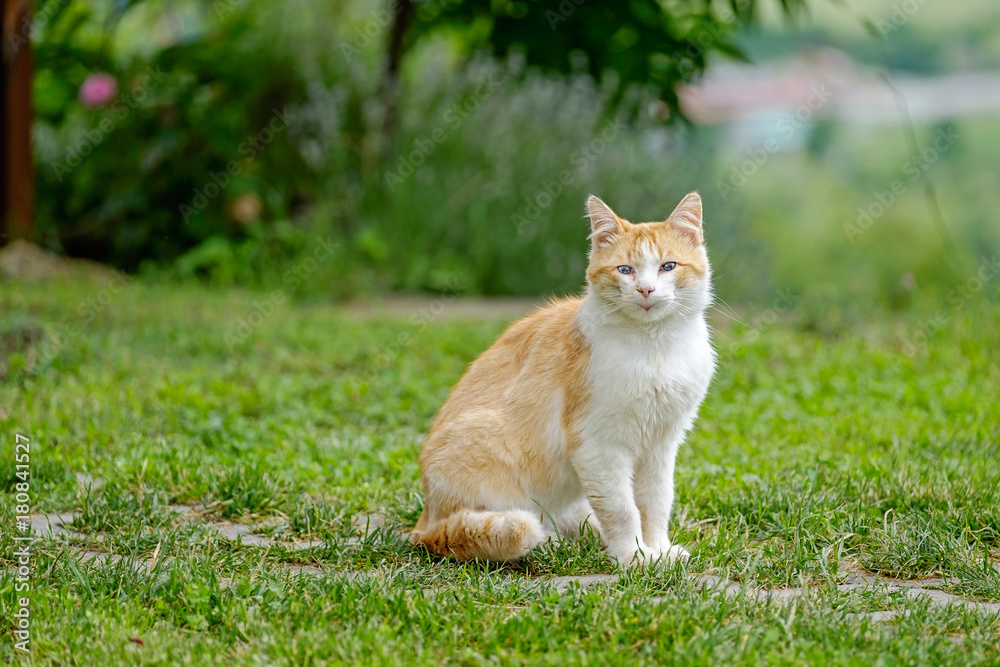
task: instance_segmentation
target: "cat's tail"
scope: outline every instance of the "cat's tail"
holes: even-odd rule
[[[525,556],[532,548],[548,539],[538,515],[524,510],[500,511],[481,511],[461,510],[449,516],[431,523],[422,529],[420,525],[411,534],[410,541],[437,554],[453,557],[460,560],[482,559],[492,561],[514,560]]]

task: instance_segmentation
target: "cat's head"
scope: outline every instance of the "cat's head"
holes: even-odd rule
[[[710,270],[702,231],[702,200],[695,191],[684,197],[665,221],[633,224],[619,217],[598,197],[591,195],[586,203],[591,224],[589,264],[587,271],[587,280],[590,292],[605,311],[630,321],[652,323],[670,318],[699,316],[708,307],[710,300]]]

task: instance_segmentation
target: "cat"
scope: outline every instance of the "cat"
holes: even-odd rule
[[[521,558],[542,542],[581,531],[587,523],[620,566],[688,558],[687,550],[669,541],[668,526],[674,495],[674,466],[678,448],[692,425],[716,367],[705,314],[711,300],[710,269],[703,239],[701,198],[695,191],[685,196],[665,221],[636,224],[623,220],[593,194],[587,202],[591,231],[585,294],[554,301],[515,323],[467,369],[434,419],[420,457],[425,505],[410,540],[432,552],[464,560],[506,561]]]

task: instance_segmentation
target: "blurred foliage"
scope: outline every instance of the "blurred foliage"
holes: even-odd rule
[[[290,215],[301,200],[314,198],[317,184],[303,158],[288,141],[248,141],[304,92],[305,83],[292,58],[268,46],[268,36],[246,11],[221,12],[209,5],[191,5],[198,12],[182,19],[197,26],[192,33],[170,36],[167,46],[144,53],[127,53],[114,41],[118,34],[136,26],[123,24],[130,16],[118,2],[104,15],[100,3],[72,2],[58,4],[38,45],[35,93],[40,215],[43,232],[53,232],[68,253],[95,257],[134,271],[144,258],[170,260],[212,236],[235,237],[245,232],[226,210],[226,205],[247,192],[264,199],[270,218]],[[88,74],[107,71],[121,83],[116,98],[100,109],[86,108],[75,95]],[[236,160],[240,173],[226,167]],[[137,15],[140,25],[150,21]]]
[[[72,0],[45,4],[56,8],[35,35],[38,61],[35,94],[40,238],[46,245],[150,275],[345,298],[386,289],[529,295],[575,292],[582,282],[587,232],[582,203],[589,192],[600,194],[624,216],[635,221],[662,219],[685,192],[698,188],[706,201],[706,230],[720,296],[727,301],[769,304],[782,289],[802,296],[796,310],[836,327],[876,305],[904,309],[916,299],[943,299],[1000,246],[991,211],[1000,206],[1000,184],[989,149],[1000,137],[990,118],[955,121],[960,137],[860,238],[849,237],[844,228],[903,172],[910,150],[898,129],[841,126],[826,118],[805,124],[795,138],[733,192],[720,187],[767,135],[752,140],[730,127],[698,128],[664,122],[670,115],[657,82],[635,80],[616,59],[636,56],[611,51],[575,70],[572,59],[533,67],[530,46],[513,43],[520,9],[494,2],[490,10],[515,12],[502,20],[477,18],[463,28],[448,27],[452,18],[477,9],[478,3],[447,2],[439,15],[418,12],[400,88],[400,116],[392,155],[384,154],[385,101],[380,92],[386,40],[394,16],[380,0],[290,0],[285,3],[231,0],[120,3]],[[93,72],[109,72],[119,81],[118,99],[103,108],[89,109],[76,98],[81,83]],[[596,21],[606,31],[611,20],[594,18],[584,3],[551,31],[543,13],[535,40],[577,40],[582,26]],[[928,181],[937,185],[952,244],[941,237],[923,192]],[[240,149],[274,121],[276,109],[287,122],[258,151]],[[715,20],[702,3],[673,3],[699,21]],[[937,128],[917,128],[926,143]],[[610,66],[621,69],[618,78],[604,75]]]
[[[444,26],[460,34],[467,49],[489,48],[495,56],[506,57],[513,51],[522,54],[528,65],[563,74],[586,72],[596,79],[611,77],[611,85],[620,91],[632,84],[650,85],[675,113],[679,111],[677,88],[703,72],[712,51],[743,59],[743,55],[731,39],[737,28],[752,21],[759,0],[731,0],[722,3],[705,0],[662,2],[658,0],[564,0],[555,3],[542,0],[427,0],[418,3],[412,39],[416,40]],[[781,5],[789,15],[802,12],[805,0],[783,0]]]

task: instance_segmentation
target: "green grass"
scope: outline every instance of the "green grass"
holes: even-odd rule
[[[33,556],[32,661],[38,664],[152,663],[567,664],[1000,664],[1000,623],[992,616],[877,591],[848,595],[833,588],[845,569],[902,578],[946,577],[945,589],[981,601],[1000,601],[1000,401],[1000,312],[977,301],[965,304],[913,359],[902,354],[900,339],[929,317],[926,312],[857,321],[832,333],[792,314],[752,335],[724,322],[719,326],[720,368],[698,424],[679,458],[676,536],[693,554],[686,572],[709,572],[759,587],[810,586],[810,594],[792,605],[765,604],[742,596],[730,600],[701,591],[683,570],[631,571],[614,583],[558,594],[544,582],[550,576],[612,572],[593,537],[540,548],[523,562],[503,566],[440,561],[410,546],[401,533],[422,510],[417,453],[430,419],[467,363],[490,344],[506,323],[414,318],[359,320],[330,305],[284,303],[244,341],[228,350],[226,338],[262,295],[132,284],[95,315],[78,310],[100,287],[83,284],[0,284],[0,352],[0,433],[9,462],[0,471],[0,567],[13,567],[14,433],[31,437],[33,512],[74,510],[79,513],[69,545],[40,541]],[[165,509],[168,503],[200,504],[206,520],[244,522],[279,539],[321,539],[325,545],[303,551],[237,545]],[[6,570],[0,579],[0,656],[15,658],[10,638],[16,594]],[[118,564],[81,563],[72,553],[83,545],[124,555]],[[379,513],[386,524],[357,542],[353,521],[365,513]],[[321,578],[291,576],[282,563],[315,564],[331,573]],[[892,609],[909,611],[891,623],[874,623],[856,613]],[[135,571],[132,561],[157,554],[153,572]],[[82,489],[75,473],[89,474],[95,483]]]

